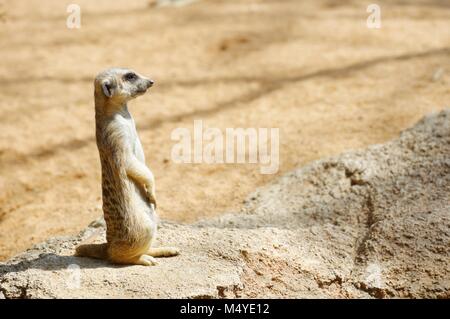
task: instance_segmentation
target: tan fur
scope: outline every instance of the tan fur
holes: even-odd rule
[[[76,255],[103,259],[107,259],[114,263],[125,264],[154,265],[156,263],[154,257],[167,257],[179,254],[178,248],[170,247],[151,248],[151,244],[156,235],[157,224],[155,187],[153,175],[146,165],[143,149],[137,134],[134,121],[128,110],[127,102],[132,99],[146,92],[154,82],[130,70],[124,69],[108,69],[97,76],[95,80],[95,100],[96,136],[102,170],[102,191],[104,216],[107,228],[107,244],[91,244],[79,246],[76,251]]]

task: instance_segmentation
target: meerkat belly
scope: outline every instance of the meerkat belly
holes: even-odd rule
[[[157,219],[156,213],[153,208],[148,201],[147,195],[143,193],[141,188],[133,183],[134,193],[136,196],[135,200],[136,204],[139,208],[138,210],[143,213],[143,218],[147,220],[148,219],[152,226],[152,232],[155,232],[156,229]],[[138,160],[145,164],[145,157],[142,145],[136,131],[135,127],[133,122],[131,132],[132,130],[132,135],[134,140],[133,144],[133,148],[134,154]]]
[[[147,201],[141,189],[130,180],[130,208],[132,212],[130,212],[130,216],[133,220],[132,224],[134,225],[131,230],[130,235],[133,241],[142,246],[150,245],[151,239],[155,237],[157,224],[156,215],[151,205]]]
[[[105,180],[103,190],[103,206],[106,224],[107,224],[107,238],[108,242],[117,242],[134,247],[143,247],[149,244],[155,235],[157,222],[155,213],[152,208],[147,202],[142,191],[134,182],[130,180],[117,183],[112,183]]]
[[[139,139],[137,137],[134,144],[134,152],[137,159],[142,162],[145,163],[145,157],[143,149]]]

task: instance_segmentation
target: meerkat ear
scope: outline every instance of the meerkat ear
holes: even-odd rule
[[[109,79],[104,79],[106,80],[103,80],[101,85],[102,87],[103,93],[104,91],[105,96],[110,97],[114,94],[115,85],[114,81],[113,81]]]

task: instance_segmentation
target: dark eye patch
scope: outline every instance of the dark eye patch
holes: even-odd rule
[[[129,72],[130,73],[126,73],[124,76],[124,80],[129,81],[133,81],[137,79],[137,75],[135,73]]]

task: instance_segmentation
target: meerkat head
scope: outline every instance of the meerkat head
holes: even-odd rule
[[[141,75],[130,69],[118,68],[110,68],[98,74],[95,80],[95,97],[112,103],[106,103],[111,104],[120,105],[136,97],[145,93],[154,83],[152,80]]]

